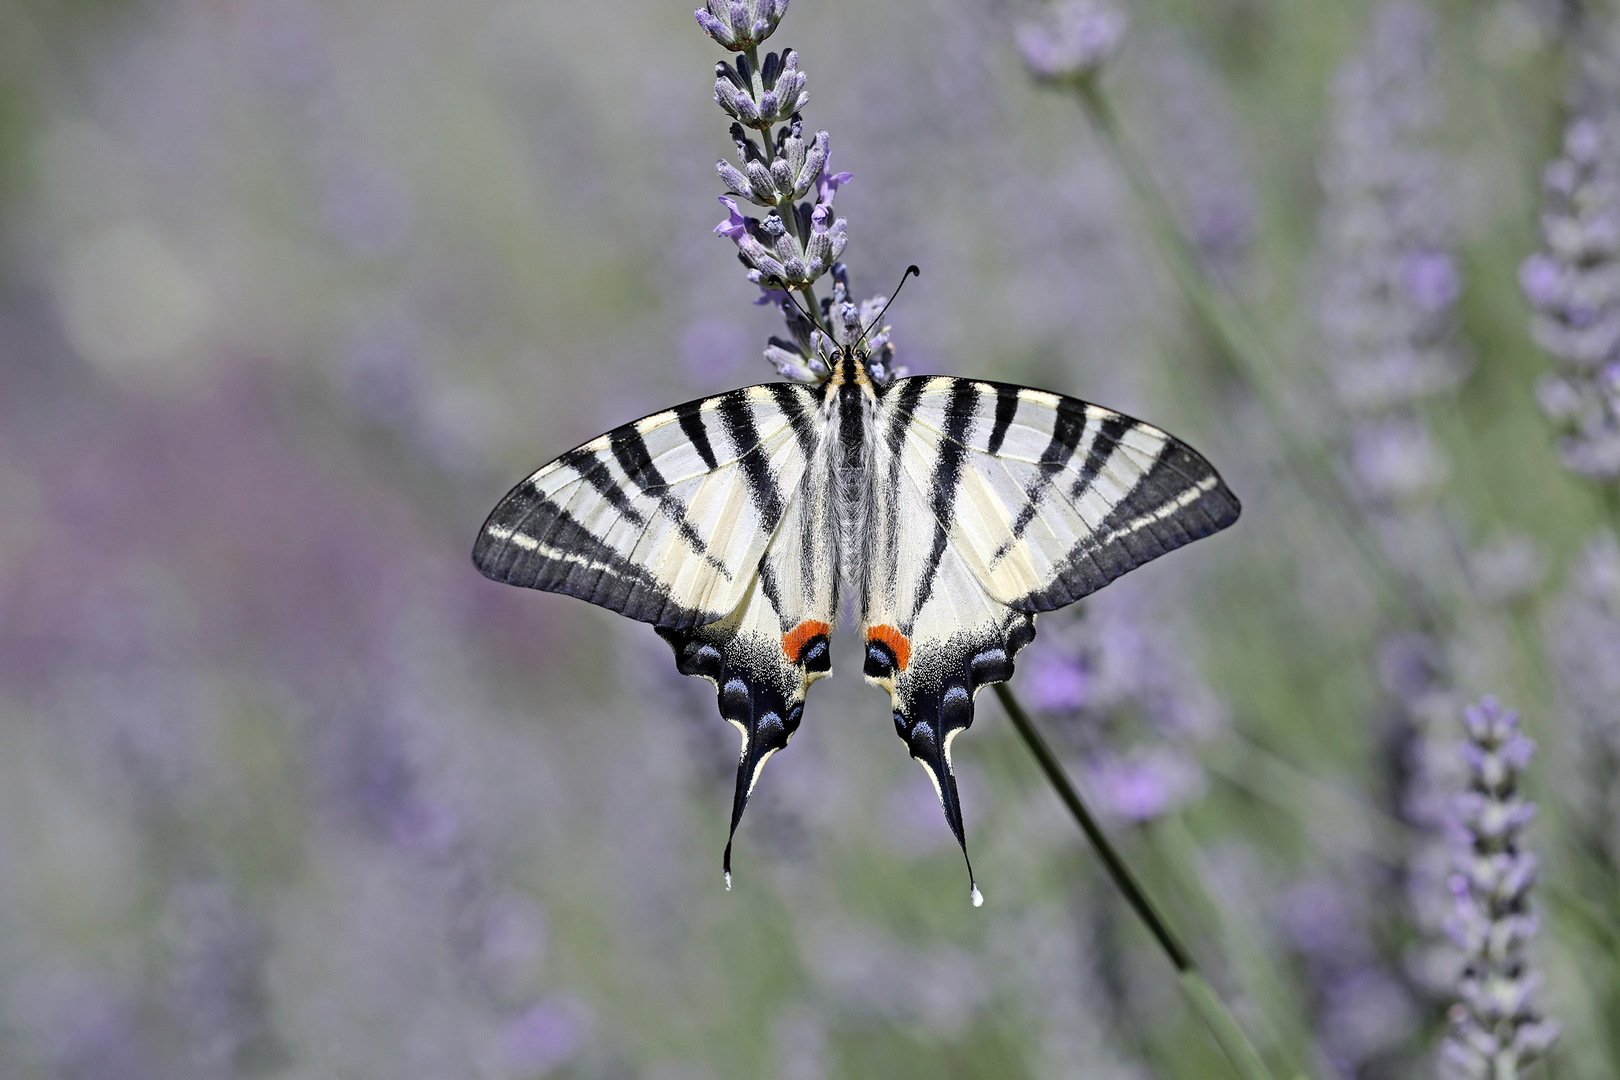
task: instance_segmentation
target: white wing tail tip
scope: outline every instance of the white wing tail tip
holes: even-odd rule
[[[975,908],[982,907],[984,901],[984,897],[977,885],[973,882],[970,895],[972,903]]]
[[[724,872],[725,890],[729,892],[732,890],[732,877],[731,872],[728,870]]]

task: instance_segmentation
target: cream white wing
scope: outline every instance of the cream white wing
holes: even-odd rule
[[[837,616],[837,579],[829,518],[831,493],[828,470],[812,467],[802,476],[738,606],[721,620],[690,628],[656,628],[675,651],[678,671],[707,679],[716,687],[719,712],[742,733],[730,827],[732,838],[767,760],[786,745],[800,725],[808,687],[831,670],[831,637]],[[730,887],[732,841],[729,837],[722,863]],[[818,436],[826,425],[817,423]]]
[[[876,413],[874,544],[861,611],[866,677],[890,692],[897,733],[934,779],[949,824],[966,853],[961,811],[951,766],[950,743],[972,723],[974,697],[983,685],[1011,678],[1016,653],[1033,639],[1035,614],[1072,602],[1154,557],[1229,525],[1238,516],[1239,504],[1205,460],[1168,434],[1112,411],[1044,391],[962,379],[921,377],[898,381],[884,391]]]
[[[566,594],[663,627],[689,627],[726,618],[740,605],[806,471],[807,456],[815,442],[818,395],[809,387],[780,383],[749,387],[682,405],[622,426],[555,459],[514,488],[492,511],[476,542],[472,560],[481,572],[496,581]]]

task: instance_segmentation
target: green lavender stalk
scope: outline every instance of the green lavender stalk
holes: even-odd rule
[[[1059,761],[1007,684],[998,682],[993,686],[1001,705],[1048,780],[1099,857],[1106,872],[1176,970],[1181,988],[1228,1058],[1237,1074],[1245,1080],[1271,1080],[1272,1076],[1254,1046],[1201,971],[1193,957],[1097,823]]]

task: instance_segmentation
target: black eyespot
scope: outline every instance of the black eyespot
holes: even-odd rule
[[[879,679],[892,677],[896,666],[896,658],[894,652],[886,643],[876,639],[868,641],[864,672],[866,676]]]
[[[733,678],[726,683],[720,693],[720,711],[725,719],[738,719],[746,722],[751,716],[752,707],[751,698],[746,683],[741,678]]]
[[[818,635],[807,642],[798,659],[798,663],[806,668],[808,672],[825,672],[831,669],[829,641],[825,635]]]

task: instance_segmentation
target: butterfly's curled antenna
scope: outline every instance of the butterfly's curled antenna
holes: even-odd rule
[[[920,270],[917,265],[913,264],[908,266],[895,290],[875,319],[869,326],[863,328],[862,333],[855,344],[857,346],[865,341],[867,335],[873,327],[880,327],[888,309],[897,298],[906,281],[913,276],[920,276]]]

